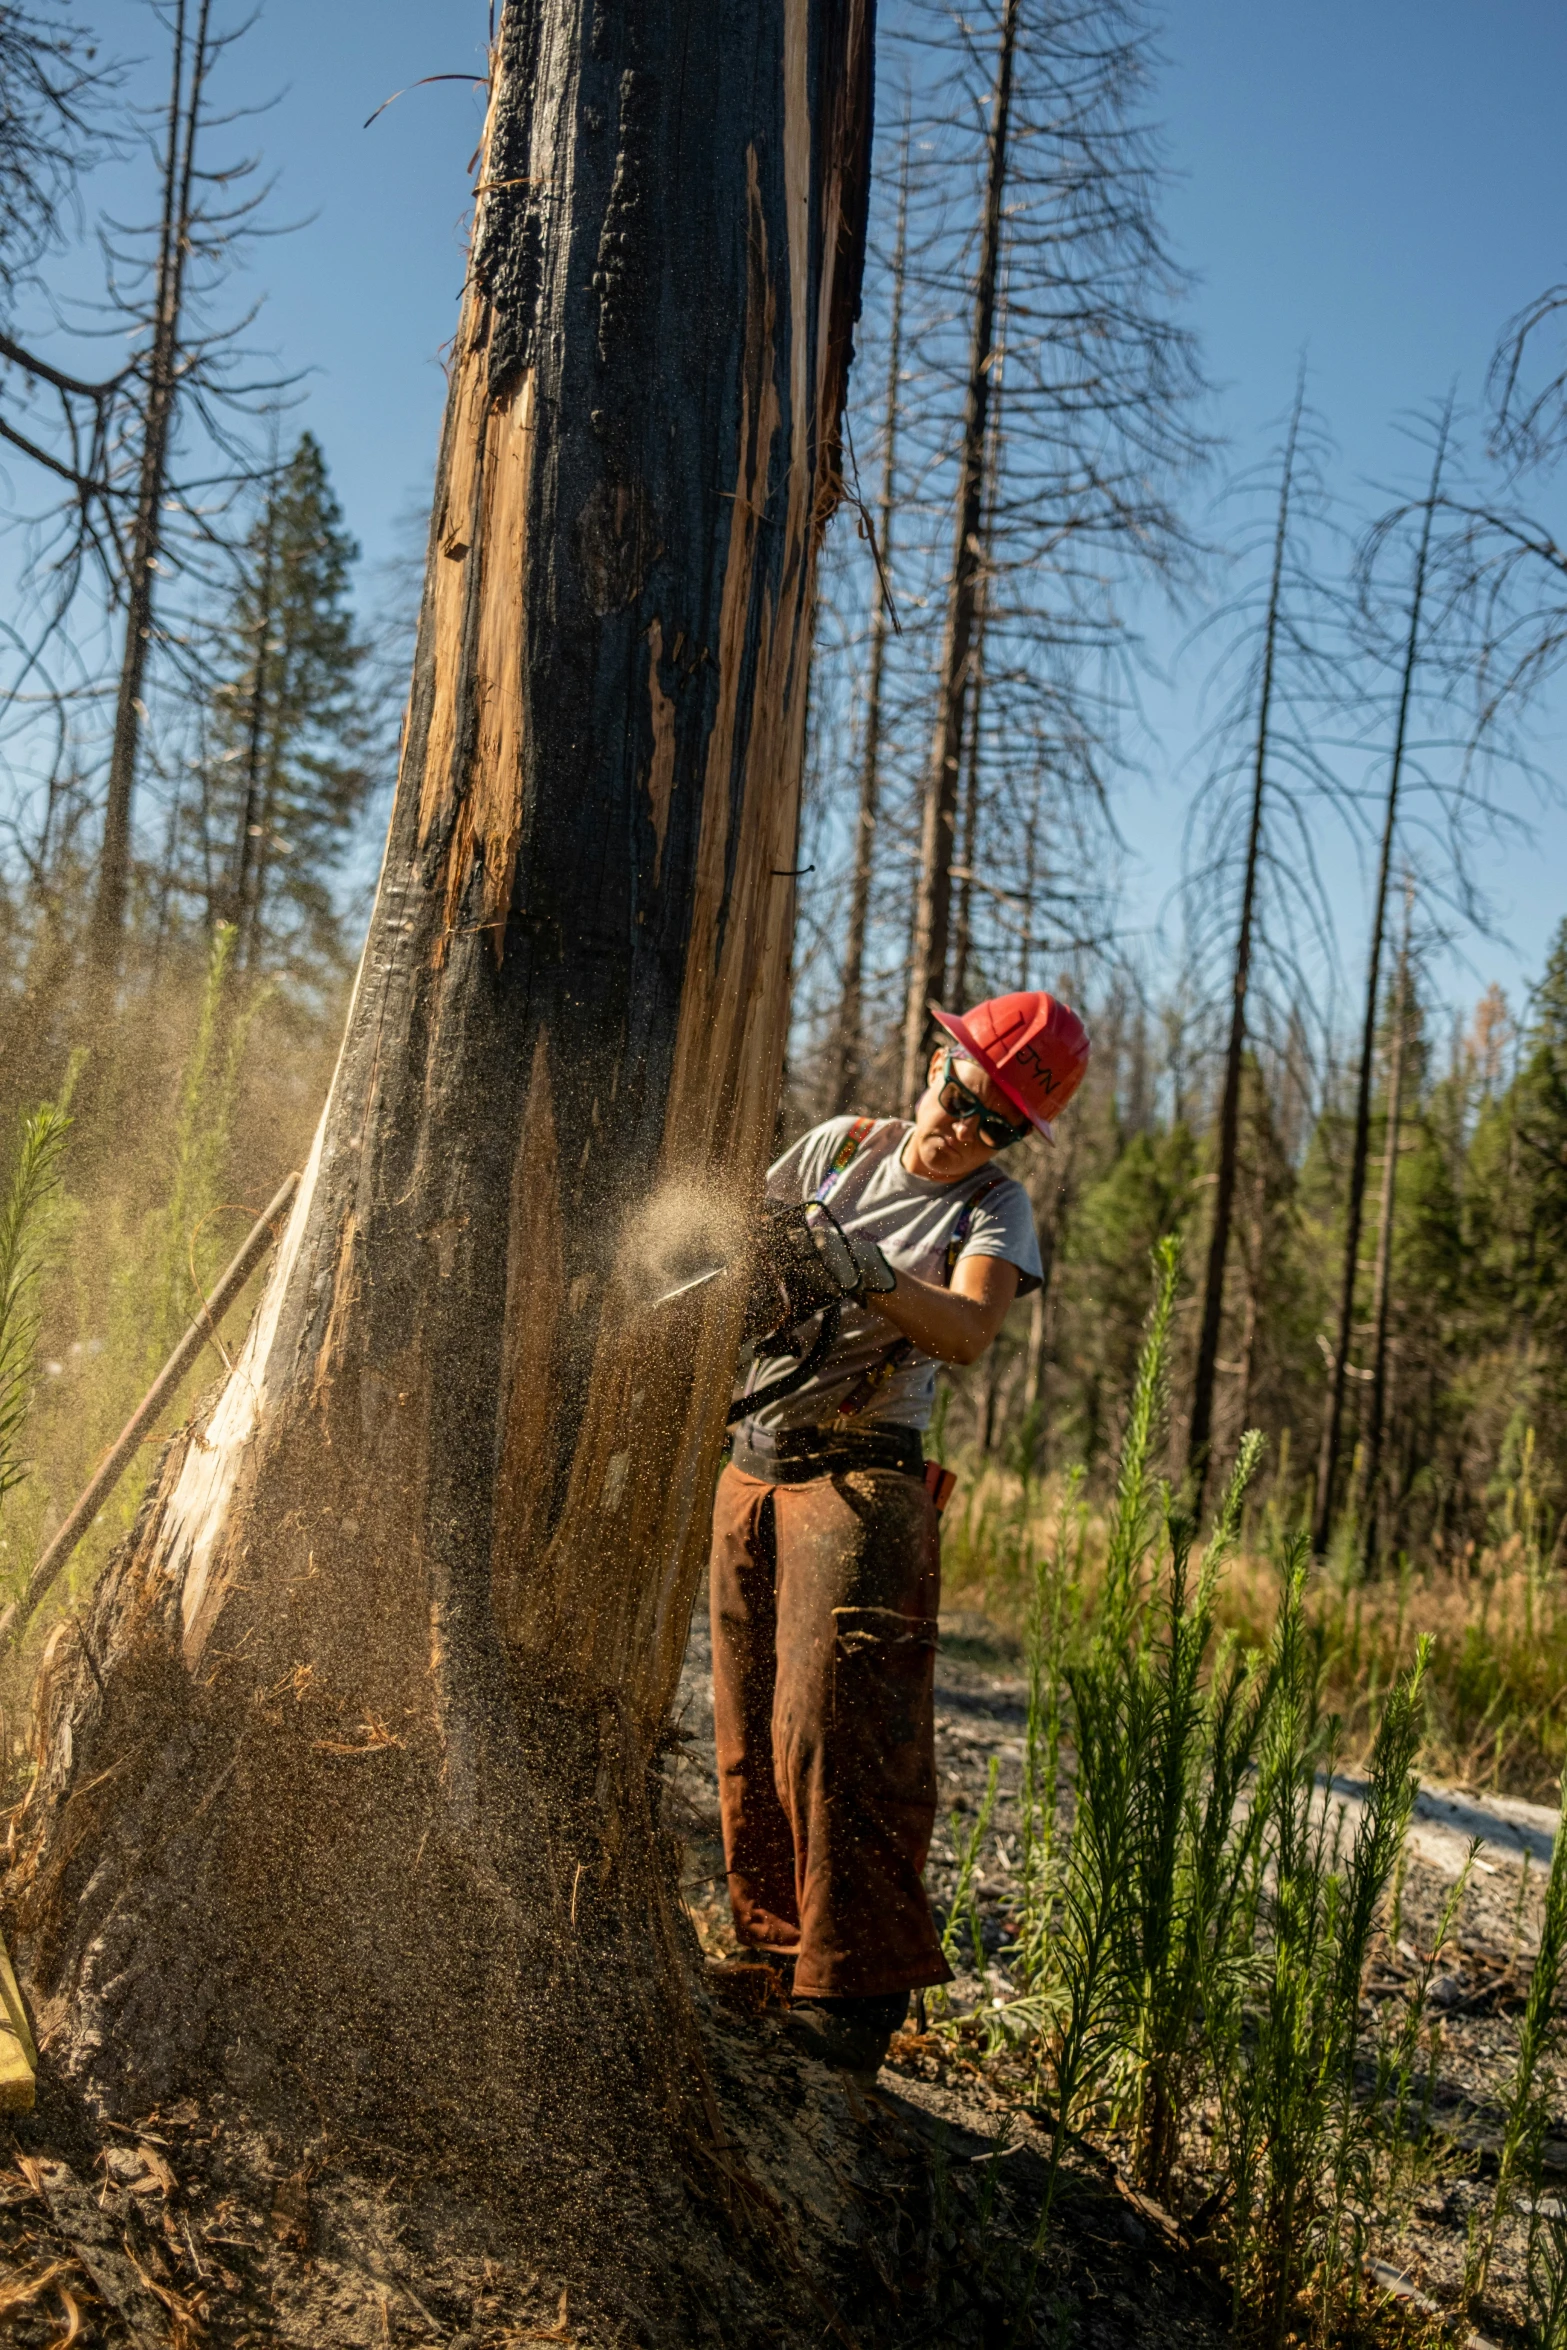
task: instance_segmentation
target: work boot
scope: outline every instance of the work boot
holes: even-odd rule
[[[905,2020],[910,2000],[907,1990],[887,1994],[861,1997],[800,1998],[793,2001],[784,2027],[804,2053],[855,2078],[863,2086],[871,2085],[887,2054],[893,2034]]]

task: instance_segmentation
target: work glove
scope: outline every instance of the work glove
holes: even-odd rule
[[[896,1287],[896,1276],[876,1242],[862,1235],[846,1232],[820,1203],[809,1203],[819,1212],[808,1216],[808,1231],[827,1273],[844,1298],[862,1303],[868,1296],[890,1293]]]
[[[761,1210],[744,1336],[769,1340],[799,1326],[834,1303],[855,1302],[894,1290],[897,1277],[877,1245],[863,1236],[847,1234],[822,1204],[815,1201],[784,1206],[770,1202]]]
[[[843,1233],[843,1237],[855,1264],[858,1279],[846,1293],[862,1304],[867,1297],[891,1293],[896,1288],[897,1275],[874,1240],[857,1233]]]

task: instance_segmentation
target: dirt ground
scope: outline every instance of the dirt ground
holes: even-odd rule
[[[698,1603],[678,1708],[681,1736],[665,1764],[667,1817],[683,1840],[682,1886],[693,1929],[691,1961],[710,2069],[710,2126],[695,2191],[669,2186],[670,2226],[695,2242],[683,2314],[649,2319],[638,2270],[668,2256],[656,2242],[571,2270],[530,2259],[527,2217],[462,2195],[426,2170],[365,2149],[288,2144],[227,2101],[111,2119],[87,2113],[44,2063],[36,2114],[0,2126],[0,2337],[25,2349],[391,2350],[394,2345],[496,2350],[548,2340],[598,2350],[836,2343],[874,2350],[986,2350],[1068,2342],[1077,2350],[1201,2350],[1233,2339],[1229,2294],[1199,2243],[1125,2184],[1113,2143],[1073,2152],[1047,2239],[1037,2236],[1047,2142],[1019,2084],[987,2070],[959,2033],[909,2029],[869,2094],[796,2055],[775,2008],[735,2003],[735,1982],[706,1963],[732,1951],[717,1830],[705,1605]],[[1367,2024],[1416,1969],[1472,1833],[1487,1837],[1434,1992],[1442,2017],[1431,2159],[1381,2281],[1402,2291],[1378,2316],[1379,2339],[1429,2340],[1456,2303],[1469,2223],[1485,2209],[1550,1840],[1549,1814],[1449,1793],[1425,1797],[1407,1872],[1399,1937],[1383,1945],[1368,1989]],[[928,1881],[939,1912],[953,1890],[954,1840],[982,1798],[991,1757],[1001,1762],[1001,1797],[978,1881],[989,1989],[1005,1996],[1025,1704],[1016,1656],[981,1617],[945,1618],[937,1673],[941,1820]],[[1496,2343],[1516,2339],[1520,2228],[1505,2236],[1482,2329]],[[1547,2163],[1567,2180],[1567,2119],[1553,2126]],[[971,1970],[952,1989],[959,2018],[982,1989]],[[1357,1787],[1345,1779],[1331,1793],[1352,1828]],[[690,2229],[693,2193],[711,2223]]]
[[[432,2183],[332,2162],[290,2173],[241,2115],[154,2113],[109,2139],[57,2099],[16,2129],[0,2185],[0,2338],[31,2350],[91,2345],[234,2350],[370,2350],[389,2345],[445,2345],[447,2350],[506,2350],[546,2340],[593,2350],[838,2343],[860,2350],[971,2350],[1070,2339],[1096,2350],[1152,2343],[1202,2350],[1227,2338],[1223,2291],[1094,2167],[1075,2163],[1065,2180],[1049,2245],[1036,2260],[1032,2233],[1045,2171],[1035,2131],[998,2134],[999,2113],[980,2082],[889,2074],[869,2096],[795,2057],[770,2018],[737,2021],[715,2013],[708,2035],[732,2178],[745,2181],[749,2212],[731,2215],[754,2238],[746,2285],[722,2258],[676,2325],[649,2323],[627,2275],[596,2275],[586,2286],[529,2265],[522,2235],[492,2214],[486,2237],[471,2208]]]
[[[692,1951],[715,2105],[696,2194],[670,2186],[667,2240],[626,2244],[624,2258],[543,2271],[530,2256],[527,2218],[458,2194],[429,2169],[323,2143],[304,2156],[224,2099],[111,2122],[85,2112],[44,2063],[39,2110],[12,2123],[0,2162],[0,2338],[28,2350],[134,2346],[136,2350],[389,2350],[394,2345],[496,2350],[549,2341],[591,2350],[773,2350],[835,2341],[849,2350],[1018,2350],[1068,2339],[1088,2350],[1208,2350],[1227,2336],[1223,2291],[1097,2163],[1072,2160],[1048,2244],[1036,2251],[1035,2226],[1046,2171],[1039,2131],[1009,2118],[974,2067],[916,2050],[869,2095],[795,2053],[774,2013],[737,2013],[711,1996]],[[650,2318],[638,2267],[683,2267],[685,2309]],[[692,2229],[691,2203],[723,2197],[719,2228]]]
[[[1430,1985],[1430,2004],[1439,2016],[1431,2150],[1406,2224],[1388,2247],[1385,2277],[1447,2312],[1456,2308],[1470,2228],[1489,2212],[1504,2098],[1517,2054],[1517,2024],[1535,1951],[1555,1813],[1539,1805],[1452,1789],[1422,1788],[1409,1841],[1398,1936],[1381,1940],[1363,2015],[1370,2039],[1383,2003],[1399,1998],[1426,1959],[1444,1901],[1478,1838],[1467,1890]],[[979,1613],[945,1614],[936,1677],[936,1729],[940,1800],[927,1883],[939,1918],[952,1895],[957,1861],[954,1838],[973,1824],[993,1758],[1000,1763],[999,1799],[976,1881],[986,1967],[983,1985],[971,1963],[951,1988],[951,2011],[960,2018],[984,1992],[1005,1999],[1012,1987],[1004,1952],[1019,1896],[1017,1795],[1023,1760],[1027,1692],[1016,1647]],[[734,1949],[723,1883],[711,1730],[711,1653],[703,1602],[698,1601],[682,1684],[679,1717],[685,1736],[671,1765],[671,1810],[688,1842],[684,1893],[705,1948],[715,1957]],[[900,2038],[880,2079],[884,2092],[921,2101],[925,2112],[986,2131],[1027,2132],[1011,2108],[1005,2079],[980,2067],[958,2037],[910,2032]],[[1502,2231],[1483,2319],[1489,2332],[1503,2338],[1518,2324],[1524,2225],[1521,2217]],[[1567,2182],[1567,2072],[1558,2059],[1550,2068],[1553,2119],[1546,2140],[1546,2180]],[[1353,1835],[1360,1783],[1345,1775],[1325,1797]]]

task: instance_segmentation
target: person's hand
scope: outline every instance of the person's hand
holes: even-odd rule
[[[807,1212],[810,1233],[823,1266],[845,1298],[860,1304],[873,1297],[890,1294],[896,1287],[898,1278],[875,1241],[866,1236],[845,1231],[822,1202],[812,1202]]]
[[[844,1234],[859,1276],[850,1294],[860,1301],[870,1296],[891,1294],[897,1286],[897,1275],[874,1240],[857,1233]]]

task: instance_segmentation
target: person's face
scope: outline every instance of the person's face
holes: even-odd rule
[[[978,1111],[957,1113],[943,1103],[942,1092],[947,1073],[948,1047],[942,1046],[931,1056],[926,1089],[915,1111],[915,1152],[921,1171],[934,1180],[955,1181],[994,1161],[997,1146],[982,1133]],[[1016,1109],[976,1062],[953,1050],[950,1074],[959,1087],[1015,1130],[1022,1123]]]

